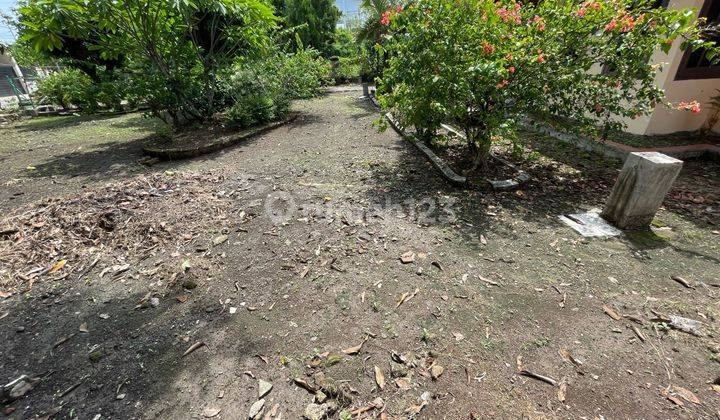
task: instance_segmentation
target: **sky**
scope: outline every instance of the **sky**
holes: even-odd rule
[[[336,3],[345,16],[354,15],[357,11],[360,0],[335,0]],[[4,22],[0,22],[0,41],[6,43],[11,43],[14,41],[14,37],[10,29],[6,26]],[[17,0],[0,0],[0,10],[4,13],[9,13],[12,9],[17,4]]]
[[[14,39],[12,33],[8,27],[4,24],[6,23],[0,20],[0,42],[11,43]],[[4,13],[9,13],[16,4],[16,0],[0,0],[0,10]]]

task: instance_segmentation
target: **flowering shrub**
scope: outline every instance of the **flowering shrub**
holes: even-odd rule
[[[390,25],[391,35],[385,46],[390,61],[379,86],[382,105],[393,110],[403,125],[415,127],[419,136],[426,139],[433,135],[443,121],[460,126],[467,135],[468,147],[476,165],[485,163],[492,140],[512,133],[524,115],[531,113],[549,113],[571,118],[588,128],[608,130],[622,128],[617,117],[635,117],[651,111],[655,105],[663,101],[663,93],[654,82],[656,67],[649,58],[658,48],[667,53],[674,39],[694,48],[714,46],[700,38],[700,28],[693,11],[654,8],[649,0],[575,1],[543,1],[525,4],[509,0],[417,0],[403,9],[392,9],[383,14],[381,23]],[[691,103],[681,108],[699,113],[699,107]]]

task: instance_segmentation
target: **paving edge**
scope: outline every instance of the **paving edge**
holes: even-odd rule
[[[600,154],[607,157],[619,159],[624,161],[629,153],[636,152],[659,152],[673,157],[682,159],[693,158],[709,158],[715,160],[720,160],[720,146],[704,143],[698,144],[658,147],[653,147],[643,148],[631,146],[609,140],[603,142],[584,136],[559,131],[541,122],[529,119],[524,121],[524,127],[529,130],[548,135],[563,142],[571,144],[581,149],[586,151]]]
[[[392,114],[388,112],[384,115],[395,131],[422,151],[434,166],[440,171],[444,178],[454,184],[468,186],[467,178],[459,175],[452,170],[448,165],[423,143],[410,138],[399,125]],[[525,184],[531,179],[530,175],[509,162],[491,153],[491,158],[509,167],[518,173],[515,177],[509,179],[499,180],[486,180],[493,190],[500,191],[509,191],[518,189]],[[455,128],[447,124],[441,124],[445,129],[454,133],[460,137],[464,138],[464,134]],[[371,95],[367,98],[380,110],[380,105],[374,96]]]
[[[299,113],[293,113],[281,120],[272,122],[262,126],[247,129],[224,140],[189,149],[166,149],[147,145],[143,147],[143,151],[146,155],[164,160],[174,160],[192,158],[218,151],[237,144],[242,141],[292,122],[299,117]]]
[[[423,143],[412,138],[404,132],[392,114],[388,112],[385,117],[396,132],[418,148],[422,152],[423,152],[434,167],[439,170],[444,178],[453,184],[465,186],[467,185],[467,178],[459,175],[451,169],[448,165]]]

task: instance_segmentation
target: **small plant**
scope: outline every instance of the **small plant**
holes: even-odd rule
[[[427,344],[435,338],[435,335],[432,333],[427,329],[423,327],[421,330],[420,339],[420,341]]]

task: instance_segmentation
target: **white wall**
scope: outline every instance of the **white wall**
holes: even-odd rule
[[[628,131],[635,134],[665,134],[680,131],[692,131],[701,128],[705,123],[709,114],[708,100],[719,93],[715,91],[720,88],[720,79],[674,80],[676,74],[684,53],[680,48],[681,41],[677,40],[667,55],[658,50],[653,56],[653,62],[663,64],[661,69],[656,76],[656,84],[664,89],[667,100],[675,105],[679,102],[696,100],[701,103],[702,113],[694,114],[688,111],[681,111],[670,109],[662,104],[657,105],[651,116],[641,117],[633,120],[627,119]],[[671,0],[668,7],[673,8],[694,8],[698,13],[705,0]]]

